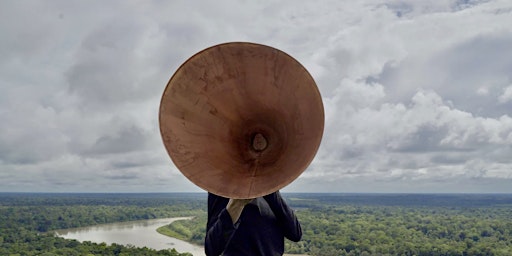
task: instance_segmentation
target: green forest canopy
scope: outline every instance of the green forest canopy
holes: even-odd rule
[[[286,242],[286,253],[305,253],[311,255],[512,255],[512,195],[444,195],[422,194],[285,194],[286,201],[296,210],[303,229],[303,240],[297,243]],[[135,248],[130,246],[82,243],[57,237],[47,231],[121,221],[182,216],[196,216],[194,220],[176,222],[165,228],[184,239],[201,244],[204,238],[206,217],[206,193],[180,194],[20,194],[0,193],[0,255],[188,255],[169,250],[158,251],[145,248]]]

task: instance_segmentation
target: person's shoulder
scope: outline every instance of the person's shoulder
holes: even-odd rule
[[[208,192],[208,200],[211,201],[229,201],[229,198],[227,198],[214,194],[210,192]]]

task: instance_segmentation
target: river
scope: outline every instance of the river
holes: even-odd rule
[[[176,220],[187,219],[187,217],[181,217],[179,218],[169,218],[146,220],[123,222],[99,225],[77,228],[61,230],[57,230],[56,234],[61,237],[68,239],[75,239],[81,242],[88,241],[99,243],[104,242],[108,244],[116,243],[126,245],[133,245],[139,247],[146,247],[158,250],[174,248],[180,253],[189,252],[196,256],[205,256],[203,247],[192,244],[184,241],[159,234],[156,230],[158,227],[166,225]]]

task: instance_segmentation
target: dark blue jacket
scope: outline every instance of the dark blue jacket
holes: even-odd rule
[[[285,237],[292,241],[297,242],[301,239],[302,233],[301,227],[294,213],[287,205],[278,191],[269,195],[257,198],[245,206],[237,223],[233,224],[230,216],[226,209],[229,199],[208,193],[208,214],[207,231],[205,241],[205,252],[207,256],[217,256],[222,254],[224,256],[245,256],[256,255],[260,256],[273,255],[282,255],[284,252],[284,239]]]

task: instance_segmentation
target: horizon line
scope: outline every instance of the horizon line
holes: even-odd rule
[[[505,195],[512,195],[512,192],[285,192],[281,191],[282,194],[354,194],[379,195],[377,194],[385,195],[389,195],[410,194],[419,195],[423,194],[428,195],[484,195],[494,195],[498,194]],[[178,192],[177,191],[171,192],[132,192],[124,191],[99,192],[91,191],[83,192],[57,191],[0,191],[0,194],[198,194],[209,193],[206,191],[188,191]]]

